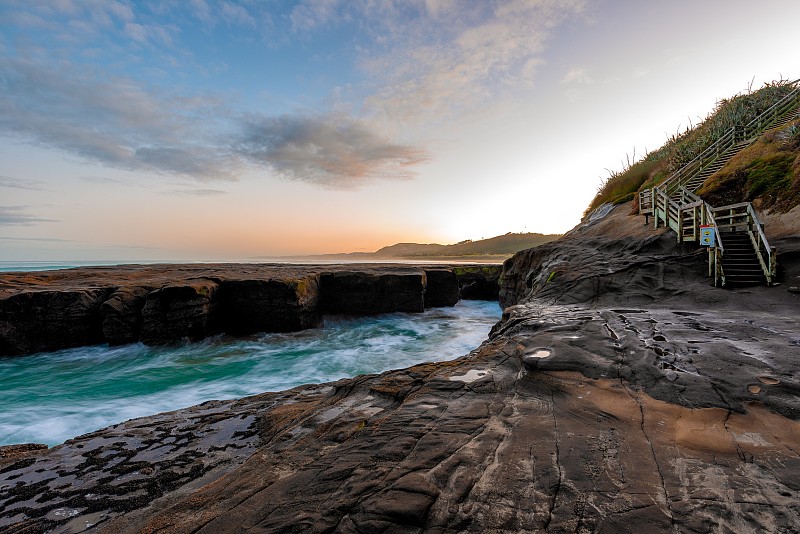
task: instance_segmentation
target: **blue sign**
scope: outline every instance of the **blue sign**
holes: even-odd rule
[[[701,225],[700,228],[700,245],[714,247],[715,245],[715,228],[710,225]]]

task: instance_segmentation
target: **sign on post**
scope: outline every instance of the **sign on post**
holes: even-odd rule
[[[700,231],[700,245],[704,246],[715,247],[715,231],[714,226],[710,225],[702,225],[699,227]]]

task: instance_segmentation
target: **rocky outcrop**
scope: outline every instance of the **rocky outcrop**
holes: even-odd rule
[[[493,265],[482,265],[478,266],[464,266],[452,268],[457,277],[460,287],[460,297],[466,300],[498,300],[500,288],[500,280],[503,270],[501,266]]]
[[[654,232],[651,225],[644,225],[644,218],[629,214],[629,206],[620,206],[600,219],[595,219],[578,226],[559,240],[531,249],[519,252],[504,262],[502,286],[499,293],[499,299],[503,307],[534,299],[555,304],[612,304],[616,302],[646,304],[659,300],[679,296],[692,284],[705,281],[706,252],[690,245],[679,245],[674,234],[662,228]]]
[[[109,288],[87,288],[83,289],[62,291],[52,290],[21,292],[0,300],[0,355],[30,353],[100,343],[104,340],[100,311],[101,306],[114,291]]]
[[[316,326],[321,320],[319,279],[319,275],[311,275],[289,280],[231,280],[222,282],[216,303],[217,310],[214,317],[214,330],[234,335],[243,335],[259,332],[283,332],[296,331]]]
[[[453,306],[460,300],[460,292],[459,281],[453,269],[425,269],[426,284],[426,288],[424,296],[424,304],[425,308]]]
[[[210,317],[214,312],[217,304],[215,297],[220,285],[212,280],[199,279],[184,283],[175,283],[167,285],[148,294],[142,312],[142,329],[140,338],[144,343],[151,344],[168,343],[182,339],[197,340],[205,338],[211,331],[209,327]]]
[[[459,300],[459,280],[453,268],[416,266],[288,266],[236,264],[232,265],[121,266],[112,268],[87,268],[38,273],[9,273],[0,275],[0,356],[22,354],[106,342],[113,345],[140,341],[150,344],[161,344],[184,340],[196,340],[215,334],[247,335],[259,332],[289,332],[317,326],[323,314],[369,315],[394,312],[422,312],[426,307],[451,306]],[[479,272],[489,272],[486,267],[478,267]]]
[[[322,312],[330,314],[359,315],[370,315],[393,312],[424,312],[424,297],[426,280],[424,271],[410,272],[394,272],[378,274],[352,271],[322,273],[320,277]]]
[[[142,313],[148,294],[154,289],[149,287],[124,287],[116,290],[100,307],[100,314],[102,318],[102,329],[105,340],[111,345],[119,345],[139,341],[142,324]]]
[[[787,308],[765,312],[718,310],[703,313],[670,306],[649,309],[546,305],[532,302],[511,308],[488,341],[465,358],[225,402],[214,401],[185,410],[139,419],[71,440],[48,451],[32,449],[0,461],[0,532],[41,531],[129,533],[148,532],[556,532],[794,532],[800,529],[796,474],[800,469],[800,381],[795,334],[800,328],[797,316]]]

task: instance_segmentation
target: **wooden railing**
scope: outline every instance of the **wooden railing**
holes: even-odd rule
[[[741,141],[753,138],[769,128],[788,112],[800,106],[800,78],[788,84],[796,87],[744,126],[731,128],[699,154],[657,186],[669,195],[673,194],[715,161],[724,153]],[[654,196],[651,189],[639,191],[639,199],[640,213],[645,215],[653,213],[652,201]]]
[[[685,165],[656,187],[639,192],[639,213],[654,218],[654,229],[661,224],[675,230],[679,242],[700,240],[700,225],[710,225],[714,228],[716,237],[715,246],[709,250],[709,276],[713,275],[715,285],[725,285],[725,277],[722,265],[723,250],[721,230],[748,232],[763,272],[769,285],[774,281],[776,272],[776,251],[768,243],[761,224],[750,202],[714,208],[685,187],[687,183],[738,143],[753,139],[774,125],[789,112],[800,108],[800,79],[790,83],[796,87],[744,126],[732,128]]]
[[[690,201],[680,204],[672,199],[663,191],[654,188],[654,201],[653,205],[654,227],[658,228],[660,223],[676,232],[679,242],[700,242],[700,226],[712,226],[715,234],[715,245],[709,249],[709,276],[713,276],[715,285],[725,286],[725,276],[722,263],[724,252],[723,238],[724,232],[747,232],[768,284],[773,283],[776,273],[776,249],[770,246],[763,231],[763,227],[751,203],[741,203],[714,208],[710,205],[689,191],[684,190],[682,194]]]
[[[769,284],[773,283],[776,273],[776,249],[770,246],[763,231],[763,227],[751,203],[747,202],[718,207],[713,209],[715,219],[720,222],[715,224],[722,230],[741,232],[747,232],[752,244],[760,265]]]

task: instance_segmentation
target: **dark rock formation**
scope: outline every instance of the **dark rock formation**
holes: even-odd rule
[[[0,273],[0,356],[13,355],[99,343],[119,344],[140,341],[151,344],[170,343],[184,339],[195,340],[215,334],[245,335],[260,332],[287,332],[313,327],[318,324],[323,313],[362,315],[396,312],[422,312],[425,307],[453,306],[459,298],[459,284],[453,268],[417,266],[378,265],[360,266],[305,266],[228,264],[224,265],[175,265],[96,267],[36,273]],[[490,267],[480,266],[475,272],[490,273]]]
[[[456,273],[460,286],[460,297],[466,300],[498,300],[500,285],[500,278],[502,274],[502,267],[495,265],[484,265],[480,266],[470,266],[456,267],[452,270]]]
[[[102,317],[102,327],[105,340],[112,345],[117,345],[135,342],[139,340],[142,326],[142,312],[148,294],[154,289],[147,287],[124,287],[116,290],[100,307],[100,313]]]
[[[449,306],[453,306],[459,301],[459,281],[453,270],[449,269],[425,269],[426,285],[424,297],[424,304],[425,308]]]
[[[374,273],[349,271],[322,273],[320,280],[322,309],[324,313],[351,315],[369,315],[393,312],[424,312],[425,273],[421,271],[414,272]]]
[[[100,310],[101,305],[114,290],[106,288],[88,288],[78,290],[56,291],[47,290],[18,293],[4,299],[0,299],[0,355],[28,353],[100,343],[104,340]]]
[[[706,251],[690,245],[684,247],[678,244],[675,234],[662,228],[654,232],[651,226],[645,225],[643,217],[629,215],[627,206],[622,206],[604,219],[580,226],[565,235],[562,239],[532,249],[519,252],[504,262],[503,283],[499,295],[501,306],[506,307],[525,300],[536,299],[555,304],[623,302],[645,304],[662,299],[681,295],[691,283],[704,281]]]
[[[210,331],[208,327],[209,317],[216,304],[214,297],[219,287],[218,283],[210,280],[202,279],[184,283],[176,283],[167,285],[148,294],[142,312],[142,320],[141,341],[150,344],[168,343],[185,338],[192,340],[204,339]]]
[[[214,330],[235,335],[243,335],[259,332],[282,332],[295,331],[313,327],[318,324],[321,316],[319,302],[319,277],[315,275],[289,280],[231,280],[222,282],[216,303],[216,310],[214,316]]]

